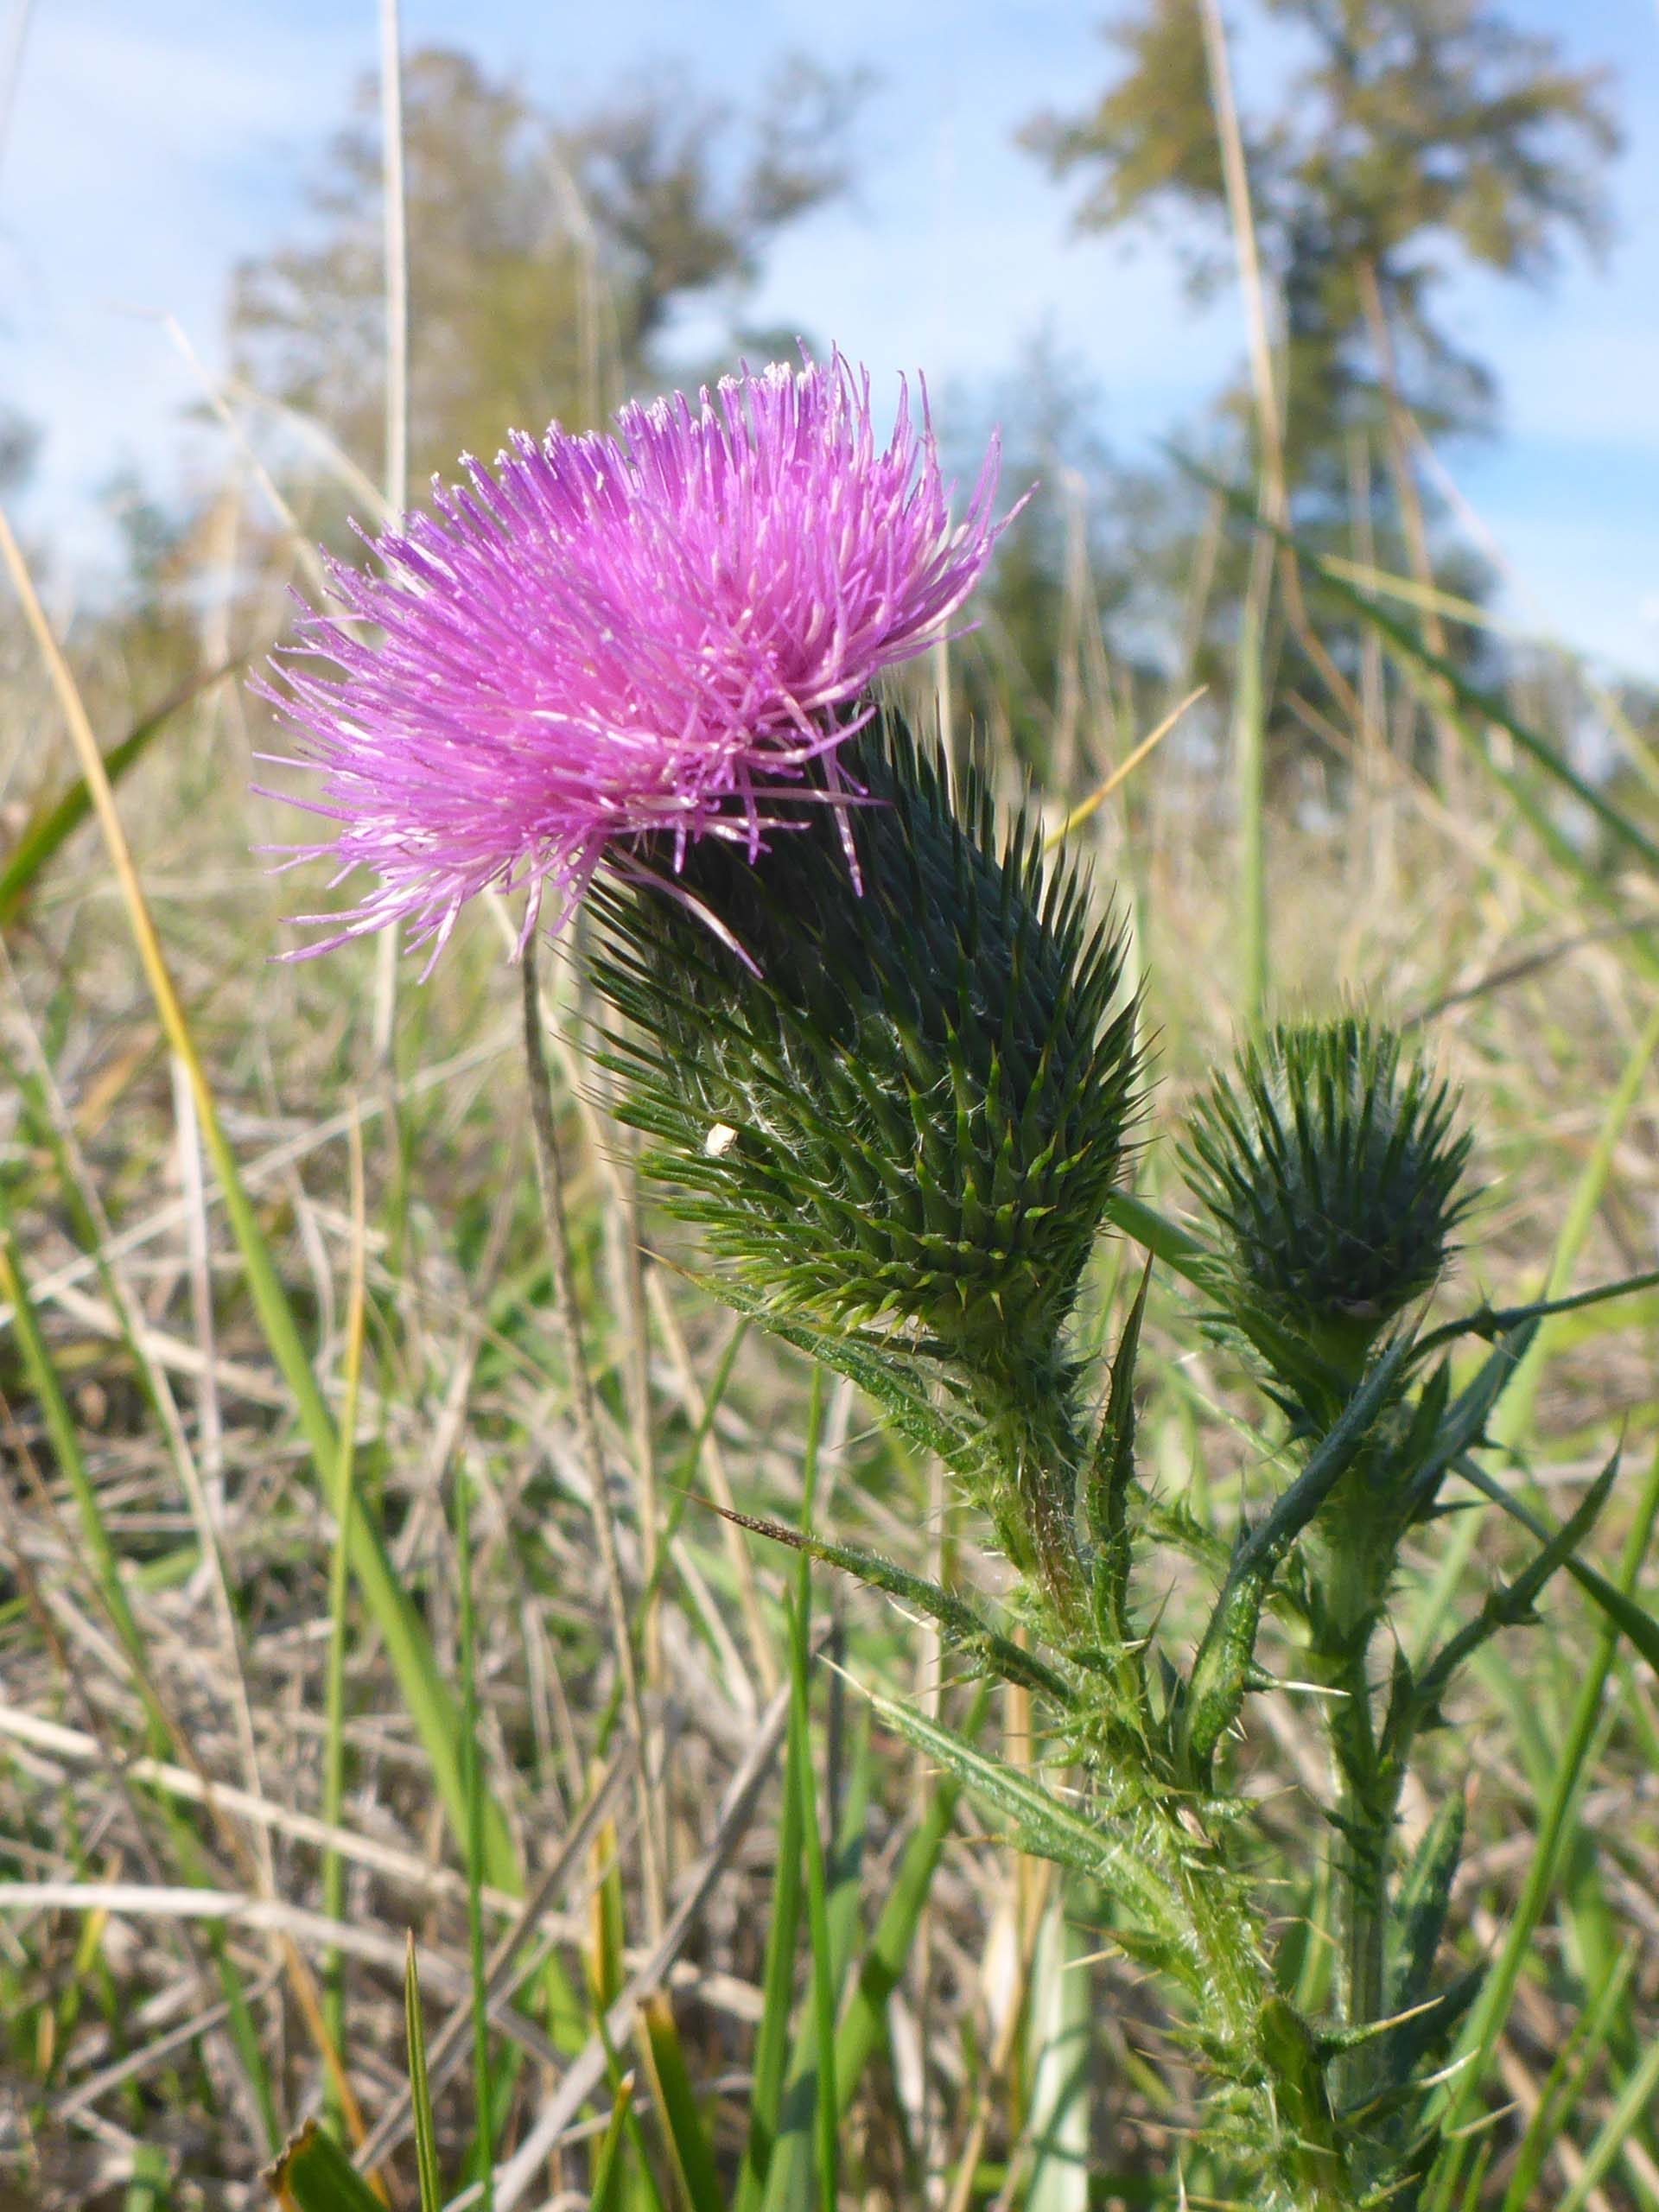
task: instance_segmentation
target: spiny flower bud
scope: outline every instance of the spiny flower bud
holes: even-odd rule
[[[1195,1111],[1183,1153],[1195,1192],[1218,1225],[1240,1298],[1260,1303],[1273,1321],[1300,1332],[1340,1369],[1348,1370],[1388,1321],[1433,1286],[1448,1259],[1452,1232],[1471,1200],[1458,1192],[1471,1139],[1455,1126],[1456,1100],[1419,1058],[1403,1061],[1398,1033],[1351,1015],[1326,1023],[1281,1026],[1241,1050],[1232,1074],[1218,1073]]]
[[[887,717],[842,750],[843,771],[865,797],[809,810],[755,856],[711,838],[690,849],[671,885],[601,887],[594,900],[607,940],[594,972],[601,990],[632,1025],[612,1049],[626,1084],[624,1116],[659,1141],[652,1164],[679,1213],[703,1224],[710,1245],[772,1309],[842,1329],[877,1321],[975,1370],[1049,1367],[1120,1166],[1138,1090],[1135,1008],[1122,986],[1122,937],[1109,922],[1092,920],[1075,869],[1044,862],[1040,824],[1023,813],[1000,832],[988,788],[971,772],[954,802],[938,762]]]

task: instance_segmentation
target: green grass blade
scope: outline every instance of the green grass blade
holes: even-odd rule
[[[624,2077],[616,2086],[612,2112],[595,2155],[592,2171],[588,2212],[621,2212],[623,2182],[626,2169],[621,2152],[632,2113],[632,2077]]]
[[[801,1918],[803,1824],[800,1777],[794,1760],[786,1758],[779,1821],[776,1861],[762,1979],[763,2005],[753,2053],[749,2130],[734,2202],[734,2212],[758,2212],[763,2200],[780,2122],[795,1987],[795,1949]]]
[[[1618,2096],[1586,2153],[1582,2169],[1560,2203],[1559,2212],[1581,2212],[1643,2120],[1650,2119],[1655,2098],[1659,2095],[1659,2039],[1650,2043]]]
[[[1546,2159],[1567,2114],[1604,2048],[1636,1963],[1636,1952],[1627,1949],[1616,1961],[1554,2061],[1519,2148],[1500,2212],[1527,2212]]]
[[[1246,1028],[1259,1029],[1266,1015],[1269,976],[1266,846],[1265,702],[1263,672],[1267,619],[1274,564],[1264,540],[1254,550],[1242,615],[1235,668],[1233,715],[1234,771],[1237,846],[1236,909],[1239,1007]]]
[[[343,1825],[346,1775],[346,1675],[348,1642],[349,1550],[354,1506],[354,1445],[362,1362],[365,1302],[365,1294],[364,1201],[361,1147],[354,1130],[352,1159],[353,1240],[345,1355],[345,1382],[338,1468],[333,1502],[336,1529],[329,1581],[329,1645],[325,1679],[325,1728],[321,1816],[332,1831]],[[325,1959],[324,2019],[334,2050],[343,2055],[346,2048],[344,1956],[336,1948]],[[321,1867],[322,1911],[337,1923],[344,1919],[346,1901],[344,1863],[332,1846],[323,1853]]]
[[[1611,1175],[1615,1153],[1659,1045],[1659,1007],[1656,1003],[1606,1105],[1592,1149],[1575,1187],[1554,1246],[1542,1294],[1548,1300],[1563,1294],[1594,1223]],[[1505,1389],[1489,1427],[1493,1443],[1513,1451],[1528,1437],[1542,1368],[1566,1318],[1551,1317],[1541,1321]],[[1454,1530],[1407,1643],[1408,1648],[1421,1650],[1449,1605],[1481,1537],[1480,1516],[1470,1513]]]
[[[411,1930],[407,1940],[404,1985],[405,2032],[421,2212],[442,2212],[442,2196],[436,2148],[435,2120],[427,2064],[423,2012],[414,1936]]]
[[[0,548],[61,708],[124,905],[129,928],[166,1040],[183,1068],[195,1103],[202,1141],[221,1191],[249,1289],[268,1348],[291,1394],[322,1496],[327,1497],[338,1463],[339,1440],[270,1248],[242,1179],[143,887],[91,720],[44,613],[26,563],[3,514],[0,512]],[[415,1606],[393,1573],[377,1524],[366,1508],[353,1516],[351,1558],[368,1607],[384,1641],[454,1834],[464,1834],[465,1806],[456,1748],[457,1717]],[[499,1887],[517,1889],[519,1874],[505,1819],[493,1806],[489,1822],[490,1876]]]
[[[1427,648],[1410,626],[1400,620],[1289,532],[1268,521],[1249,501],[1198,463],[1177,454],[1181,467],[1225,499],[1236,518],[1296,553],[1299,563],[1380,635],[1399,664],[1435,681],[1463,712],[1503,730],[1553,779],[1595,815],[1618,841],[1654,870],[1659,872],[1659,846],[1597,787],[1579,773],[1551,742],[1514,714],[1501,696],[1470,681],[1456,665]]]
[[[65,787],[54,798],[42,801],[30,815],[0,870],[0,931],[15,922],[44,872],[60,849],[92,813],[93,801],[86,779],[81,776]],[[172,717],[204,692],[243,666],[248,656],[242,655],[188,681],[144,716],[105,756],[105,771],[112,786],[137,765]]]
[[[490,2061],[487,1970],[482,1899],[486,1870],[485,1808],[480,1747],[476,1678],[476,1627],[470,1503],[470,1478],[464,1469],[458,1473],[454,1487],[455,1543],[459,1590],[459,1632],[462,1694],[461,1774],[466,1808],[465,1838],[475,2103],[475,2135],[483,2212],[491,2212],[493,2202],[493,2087]]]
[[[961,1796],[961,1787],[948,1773],[937,1778],[925,1812],[900,1855],[896,1876],[884,1904],[838,2027],[836,2050],[836,2081],[843,2115],[866,2066],[886,2037],[887,2005],[902,1979]],[[982,1725],[989,1698],[982,1685],[963,1724],[963,1737],[970,1742]]]
[[[1628,1057],[1618,1083],[1608,1099],[1593,1147],[1576,1186],[1555,1245],[1543,1295],[1551,1299],[1565,1294],[1611,1180],[1615,1154],[1659,1048],[1659,1004],[1656,1004]],[[1543,1321],[1493,1422],[1492,1435],[1500,1445],[1513,1447],[1530,1433],[1532,1411],[1541,1370],[1559,1325],[1548,1319]]]
[[[1032,2155],[1023,2196],[1027,2212],[1088,2212],[1090,2188],[1091,2013],[1089,1976],[1074,1964],[1081,1949],[1067,1918],[1063,1897],[1056,1896],[1045,1914],[1033,1960],[1028,2003],[1031,2091],[1028,2131]]]
[[[1601,1719],[1602,1698],[1617,1647],[1617,1630],[1605,1623],[1582,1681],[1560,1750],[1554,1789],[1539,1809],[1535,1853],[1504,1940],[1464,2029],[1452,2073],[1434,2115],[1446,2142],[1426,2202],[1429,2212],[1442,2212],[1453,2202],[1471,2139],[1458,2133],[1471,2116],[1471,2107],[1479,2092],[1572,1832],[1586,1758]],[[1655,1455],[1620,1560],[1618,1584],[1628,1594],[1634,1586],[1659,1514],[1659,1454]]]
[[[812,1959],[812,2024],[816,2074],[814,2145],[821,2212],[832,2212],[838,2197],[839,2145],[839,2106],[836,2086],[836,2005],[835,1967],[830,1931],[824,1857],[810,1767],[810,1739],[806,1690],[804,1604],[797,1607],[795,1652],[791,1655],[791,1695],[790,1755],[797,1766],[802,1802],[805,1893]]]
[[[648,2057],[664,2128],[691,2212],[728,2212],[723,2190],[696,2101],[671,2006],[664,1993],[657,1992],[640,2006],[640,2031]]]
[[[21,1252],[9,1225],[0,1226],[0,1293],[12,1307],[12,1325],[29,1383],[35,1397],[57,1465],[73,1500],[90,1568],[111,1624],[132,1665],[135,1681],[162,1750],[170,1744],[170,1732],[151,1692],[144,1643],[128,1597],[118,1555],[105,1528],[97,1493],[80,1448],[79,1437],[29,1292]]]

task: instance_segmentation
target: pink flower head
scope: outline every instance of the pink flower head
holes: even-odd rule
[[[379,878],[378,887],[336,923],[326,946],[406,918],[435,958],[466,900],[486,887],[531,887],[526,931],[550,884],[562,920],[601,860],[623,862],[646,833],[667,833],[677,866],[690,841],[712,833],[758,844],[816,760],[830,797],[838,791],[834,751],[870,711],[855,707],[874,677],[939,638],[982,572],[994,541],[995,440],[963,520],[953,524],[925,401],[918,426],[902,386],[895,429],[881,449],[871,428],[869,379],[836,356],[725,379],[695,407],[683,395],[620,411],[615,435],[516,434],[492,473],[464,456],[465,485],[434,485],[435,506],[369,542],[384,574],[328,563],[338,613],[308,610],[277,672],[283,690],[260,686],[326,773],[321,794],[296,802],[340,825],[330,843],[288,849],[292,861],[332,855],[342,877],[361,864]],[[330,664],[335,674],[296,671],[296,658]]]

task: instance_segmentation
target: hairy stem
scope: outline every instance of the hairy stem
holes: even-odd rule
[[[1009,1364],[1007,1372],[983,1367],[975,1379],[975,1399],[984,1424],[993,1492],[985,1501],[1002,1543],[1016,1566],[1037,1578],[1065,1632],[1077,1633],[1086,1620],[1085,1585],[1076,1523],[1077,1472],[1084,1455],[1067,1376],[1052,1359]]]
[[[1389,1865],[1401,1773],[1397,1763],[1384,1758],[1375,1725],[1368,1662],[1374,1630],[1391,1568],[1394,1548],[1388,1533],[1355,1497],[1352,1509],[1332,1513],[1325,1544],[1325,1611],[1313,1644],[1313,1673],[1325,1686],[1341,1694],[1329,1702],[1327,1724],[1337,1787],[1337,1835],[1332,1847],[1339,1919],[1342,2013],[1351,2028],[1382,2018],[1386,2007],[1385,1951]],[[1374,2047],[1368,2044],[1351,2056],[1344,2070],[1350,2092],[1362,2093]]]

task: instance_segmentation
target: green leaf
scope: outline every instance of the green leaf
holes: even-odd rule
[[[289,2212],[385,2212],[383,2203],[357,2172],[339,2145],[313,2121],[305,2125],[264,2177],[276,2201]]]
[[[588,2212],[621,2212],[626,2164],[620,2154],[632,2113],[633,2080],[630,2075],[616,2084],[613,2109],[593,2163]]]
[[[982,1449],[972,1429],[954,1421],[934,1402],[921,1382],[917,1361],[910,1353],[849,1338],[778,1313],[765,1297],[721,1273],[694,1272],[688,1280],[804,1354],[850,1380],[887,1414],[893,1427],[919,1449],[934,1452],[967,1483],[976,1482],[982,1470]]]
[[[1030,2161],[1021,2198],[1027,2212],[1087,2212],[1090,2201],[1093,1998],[1088,1974],[1079,1970],[1084,1948],[1060,1894],[1055,1894],[1044,1915],[1032,1958],[1027,1999]]]
[[[1413,1446],[1414,1462],[1404,1503],[1408,1522],[1423,1519],[1433,1507],[1446,1472],[1481,1440],[1492,1411],[1519,1371],[1538,1324],[1528,1320],[1504,1335],[1446,1413],[1427,1449]],[[1437,1392],[1433,1376],[1424,1392],[1425,1403]]]
[[[1106,1205],[1107,1221],[1197,1288],[1213,1294],[1217,1283],[1217,1260],[1206,1244],[1142,1199],[1126,1191],[1115,1192]]]
[[[803,1901],[803,1778],[793,1758],[785,1759],[777,1838],[776,1865],[762,1980],[763,2005],[753,2054],[749,2129],[734,2212],[757,2212],[763,2200],[779,2129],[795,1982],[795,1950]]]
[[[1565,1563],[1596,1521],[1618,1471],[1619,1454],[1615,1452],[1570,1517],[1513,1580],[1490,1593],[1477,1616],[1449,1640],[1422,1670],[1405,1713],[1414,1719],[1435,1711],[1456,1670],[1479,1646],[1504,1629],[1522,1623],[1530,1616],[1533,1603],[1548,1580]],[[1395,1714],[1389,1713],[1389,1734],[1395,1733]]]
[[[967,1603],[931,1581],[862,1548],[808,1536],[778,1522],[715,1506],[725,1520],[835,1567],[933,1619],[947,1640],[998,1676],[1068,1705],[1074,1700],[1071,1687],[1046,1664],[993,1628]]]
[[[1268,1516],[1236,1552],[1192,1664],[1183,1719],[1183,1737],[1193,1772],[1202,1779],[1207,1777],[1215,1746],[1240,1709],[1252,1668],[1262,1603],[1287,1549],[1313,1518],[1353,1460],[1392,1393],[1413,1349],[1409,1338],[1402,1336],[1376,1363],[1294,1482],[1281,1493]]]
[[[1135,1478],[1135,1412],[1134,1393],[1135,1366],[1154,1256],[1149,1253],[1137,1294],[1123,1329],[1112,1367],[1107,1402],[1083,1489],[1085,1524],[1096,1553],[1092,1566],[1092,1600],[1096,1633],[1113,1645],[1122,1646],[1130,1641],[1128,1615],[1130,1560],[1128,1500]]]
[[[1573,1828],[1584,1770],[1602,1719],[1605,1688],[1617,1644],[1616,1632],[1605,1624],[1582,1676],[1557,1758],[1554,1780],[1548,1798],[1537,1808],[1534,1855],[1499,1951],[1484,1978],[1455,2056],[1463,2063],[1449,2069],[1436,2101],[1440,2152],[1423,2200],[1426,2212],[1445,2212],[1454,2202],[1471,2139],[1465,2126],[1471,2107],[1484,2088],[1485,2075]],[[1659,1515],[1659,1455],[1655,1456],[1623,1548],[1618,1571],[1620,1585],[1628,1592],[1636,1582]]]
[[[1655,1671],[1659,1675],[1659,1623],[1647,1607],[1619,1588],[1588,1562],[1571,1552],[1561,1563],[1592,1601],[1631,1643]],[[1459,1459],[1455,1471],[1543,1542],[1551,1540],[1547,1525],[1471,1460]]]
[[[840,2111],[844,2114],[867,2063],[884,2038],[888,2000],[902,1979],[958,1802],[961,1787],[948,1776],[938,1779],[923,1815],[906,1843],[837,2031],[835,2063]],[[982,1685],[970,1712],[969,1726],[977,1727],[986,1708],[988,1692]]]
[[[877,1715],[1010,1820],[1021,1848],[1106,1884],[1141,1918],[1156,1942],[1167,1948],[1166,1963],[1178,1974],[1183,1970],[1179,1948],[1186,1921],[1179,1891],[1162,1869],[1152,1864],[1130,1834],[1122,1828],[1078,1815],[1053,1794],[1012,1767],[979,1751],[940,1722],[865,1689]]]
[[[1402,1877],[1394,1906],[1389,2001],[1392,2012],[1408,2011],[1422,2003],[1427,1995],[1436,1958],[1445,1929],[1452,1890],[1464,1842],[1465,1808],[1462,1794],[1453,1790],[1432,1819]]]

